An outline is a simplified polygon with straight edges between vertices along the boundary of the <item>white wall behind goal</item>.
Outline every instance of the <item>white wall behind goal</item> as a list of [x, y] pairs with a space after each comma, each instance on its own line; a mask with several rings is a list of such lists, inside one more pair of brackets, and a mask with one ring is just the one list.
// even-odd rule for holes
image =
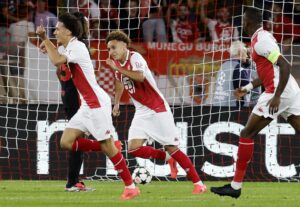
[[60, 89], [60, 85], [58, 79], [56, 75], [56, 67], [52, 64], [47, 56], [39, 51], [39, 49], [29, 41], [28, 41], [25, 47], [25, 64], [24, 79], [25, 95], [29, 103], [42, 104], [57, 103], [61, 103]]

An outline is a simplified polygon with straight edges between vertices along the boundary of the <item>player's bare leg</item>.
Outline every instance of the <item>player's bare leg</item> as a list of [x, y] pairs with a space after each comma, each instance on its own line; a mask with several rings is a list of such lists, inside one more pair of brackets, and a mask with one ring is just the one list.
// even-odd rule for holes
[[198, 194], [205, 193], [207, 190], [206, 186], [203, 184], [194, 166], [191, 161], [186, 154], [183, 153], [177, 146], [171, 145], [166, 145], [165, 148], [166, 150], [179, 165], [186, 171], [187, 175], [187, 177], [191, 179], [194, 184], [194, 189], [192, 193], [194, 194]]
[[138, 187], [137, 188], [133, 182], [133, 181], [124, 158], [120, 151], [116, 148], [113, 138], [110, 138], [103, 141], [101, 141], [101, 148], [104, 154], [111, 160], [114, 165], [115, 169], [117, 170], [119, 175], [122, 179], [125, 185], [125, 189], [121, 196], [122, 201], [123, 200], [127, 200], [132, 199], [140, 195], [140, 191]]
[[66, 128], [63, 133], [60, 141], [60, 145], [62, 149], [68, 150], [72, 150], [72, 147], [75, 141], [78, 137], [84, 137], [84, 132], [81, 131], [81, 130], [70, 128]]
[[177, 162], [170, 156], [169, 152], [164, 151], [162, 150], [156, 149], [150, 146], [143, 146], [143, 145], [146, 140], [147, 139], [131, 139], [129, 142], [128, 146], [129, 146], [128, 150], [129, 154], [133, 155], [134, 157], [138, 157], [146, 159], [151, 159], [149, 158], [163, 160], [167, 161], [170, 167], [171, 174], [171, 178], [176, 178], [177, 176], [178, 170], [176, 166]]
[[221, 196], [230, 196], [234, 198], [238, 198], [241, 193], [242, 182], [244, 178], [246, 172], [247, 166], [250, 161], [252, 157], [254, 146], [254, 142], [253, 138], [266, 126], [273, 120], [269, 118], [265, 118], [262, 116], [258, 116], [252, 113], [249, 118], [245, 128], [241, 131], [240, 136], [238, 151], [238, 158], [236, 164], [236, 169], [234, 178], [231, 184], [227, 184], [222, 187], [212, 187], [211, 190], [212, 192]]

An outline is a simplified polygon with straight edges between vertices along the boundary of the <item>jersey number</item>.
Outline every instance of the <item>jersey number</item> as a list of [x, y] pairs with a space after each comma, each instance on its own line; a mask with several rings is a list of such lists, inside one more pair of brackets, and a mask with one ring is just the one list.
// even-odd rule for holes
[[122, 80], [124, 85], [125, 90], [127, 90], [130, 94], [134, 94], [135, 93], [135, 89], [134, 82], [132, 80], [125, 76]]

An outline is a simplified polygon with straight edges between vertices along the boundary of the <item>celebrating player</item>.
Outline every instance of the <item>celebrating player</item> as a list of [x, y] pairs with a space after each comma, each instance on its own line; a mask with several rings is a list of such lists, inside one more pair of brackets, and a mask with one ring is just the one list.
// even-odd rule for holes
[[[64, 13], [59, 17], [54, 34], [59, 44], [63, 45], [63, 51], [58, 51], [57, 49], [47, 37], [45, 30], [43, 26], [39, 26], [36, 32], [39, 37], [43, 40], [43, 44], [51, 61], [56, 67], [66, 63], [71, 73], [73, 82], [76, 87], [81, 99], [81, 105], [77, 113], [72, 117], [63, 133], [60, 143], [63, 149], [78, 151], [90, 151], [101, 148], [101, 151], [111, 160], [119, 174], [125, 184], [125, 189], [121, 197], [124, 200], [132, 199], [140, 194], [139, 189], [135, 186], [122, 154], [117, 150], [112, 136], [114, 129], [111, 116], [111, 103], [110, 98], [100, 86], [96, 82], [93, 65], [90, 57], [88, 49], [84, 43], [76, 38], [81, 37], [83, 30], [82, 25], [76, 16], [69, 13]], [[91, 142], [83, 137], [85, 133], [91, 133], [99, 142]]]
[[[113, 110], [113, 116], [119, 116], [120, 112], [119, 107], [120, 99], [124, 89], [128, 91], [135, 106], [136, 111], [129, 130], [129, 146], [128, 153], [134, 156], [148, 159], [152, 158], [162, 160], [169, 160], [171, 157], [179, 163], [182, 168], [186, 171], [189, 178], [193, 181], [194, 185], [193, 194], [198, 194], [206, 192], [206, 187], [200, 179], [195, 168], [189, 158], [178, 148], [179, 140], [179, 134], [175, 125], [173, 115], [168, 104], [158, 89], [146, 62], [142, 56], [138, 53], [129, 51], [128, 47], [130, 40], [126, 34], [120, 31], [114, 31], [107, 36], [106, 40], [109, 56], [113, 59], [107, 59], [106, 62], [115, 72], [116, 79], [115, 86], [115, 104]], [[146, 140], [152, 138], [164, 146], [166, 151], [155, 149], [149, 146], [143, 146]]]
[[295, 79], [290, 73], [291, 66], [288, 62], [282, 55], [276, 42], [272, 34], [262, 29], [262, 12], [259, 10], [251, 7], [245, 11], [243, 19], [245, 32], [252, 36], [251, 41], [251, 52], [252, 58], [255, 62], [259, 78], [253, 81], [247, 85], [235, 91], [237, 97], [242, 97], [253, 88], [263, 84], [265, 91], [261, 95], [249, 118], [245, 128], [241, 131], [238, 150], [238, 158], [236, 164], [236, 171], [232, 182], [222, 187], [212, 187], [210, 191], [222, 196], [229, 196], [237, 198], [240, 196], [241, 192], [242, 182], [246, 172], [247, 166], [251, 159], [253, 154], [254, 142], [253, 138], [266, 126], [280, 115], [288, 121], [295, 129], [298, 133], [300, 130], [300, 89]]

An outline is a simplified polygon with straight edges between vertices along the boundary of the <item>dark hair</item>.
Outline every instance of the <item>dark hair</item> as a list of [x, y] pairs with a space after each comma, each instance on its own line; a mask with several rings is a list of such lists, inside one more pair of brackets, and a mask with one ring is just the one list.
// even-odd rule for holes
[[78, 12], [73, 12], [75, 13], [65, 13], [59, 16], [58, 21], [62, 22], [67, 29], [71, 31], [72, 35], [72, 36], [77, 37], [77, 39], [85, 44], [88, 49], [88, 25], [84, 15], [82, 13]]
[[72, 13], [73, 15], [77, 17], [77, 18], [80, 22], [82, 26], [82, 33], [81, 37], [78, 37], [79, 40], [87, 40], [89, 35], [89, 31], [88, 24], [87, 20], [83, 13], [79, 12], [76, 12]]
[[262, 16], [263, 11], [257, 8], [253, 7], [248, 7], [245, 12], [245, 14], [248, 18], [253, 24], [262, 24], [263, 20], [263, 14]]
[[119, 30], [115, 31], [114, 31], [109, 34], [106, 38], [106, 44], [110, 41], [114, 40], [121, 41], [127, 44], [128, 45], [129, 45], [131, 41], [127, 35], [128, 34], [126, 34], [123, 32]]
[[73, 36], [79, 38], [82, 36], [83, 30], [82, 25], [79, 20], [76, 16], [69, 13], [63, 13], [63, 14], [59, 16], [58, 21], [62, 22], [67, 29], [71, 31], [72, 35]]

